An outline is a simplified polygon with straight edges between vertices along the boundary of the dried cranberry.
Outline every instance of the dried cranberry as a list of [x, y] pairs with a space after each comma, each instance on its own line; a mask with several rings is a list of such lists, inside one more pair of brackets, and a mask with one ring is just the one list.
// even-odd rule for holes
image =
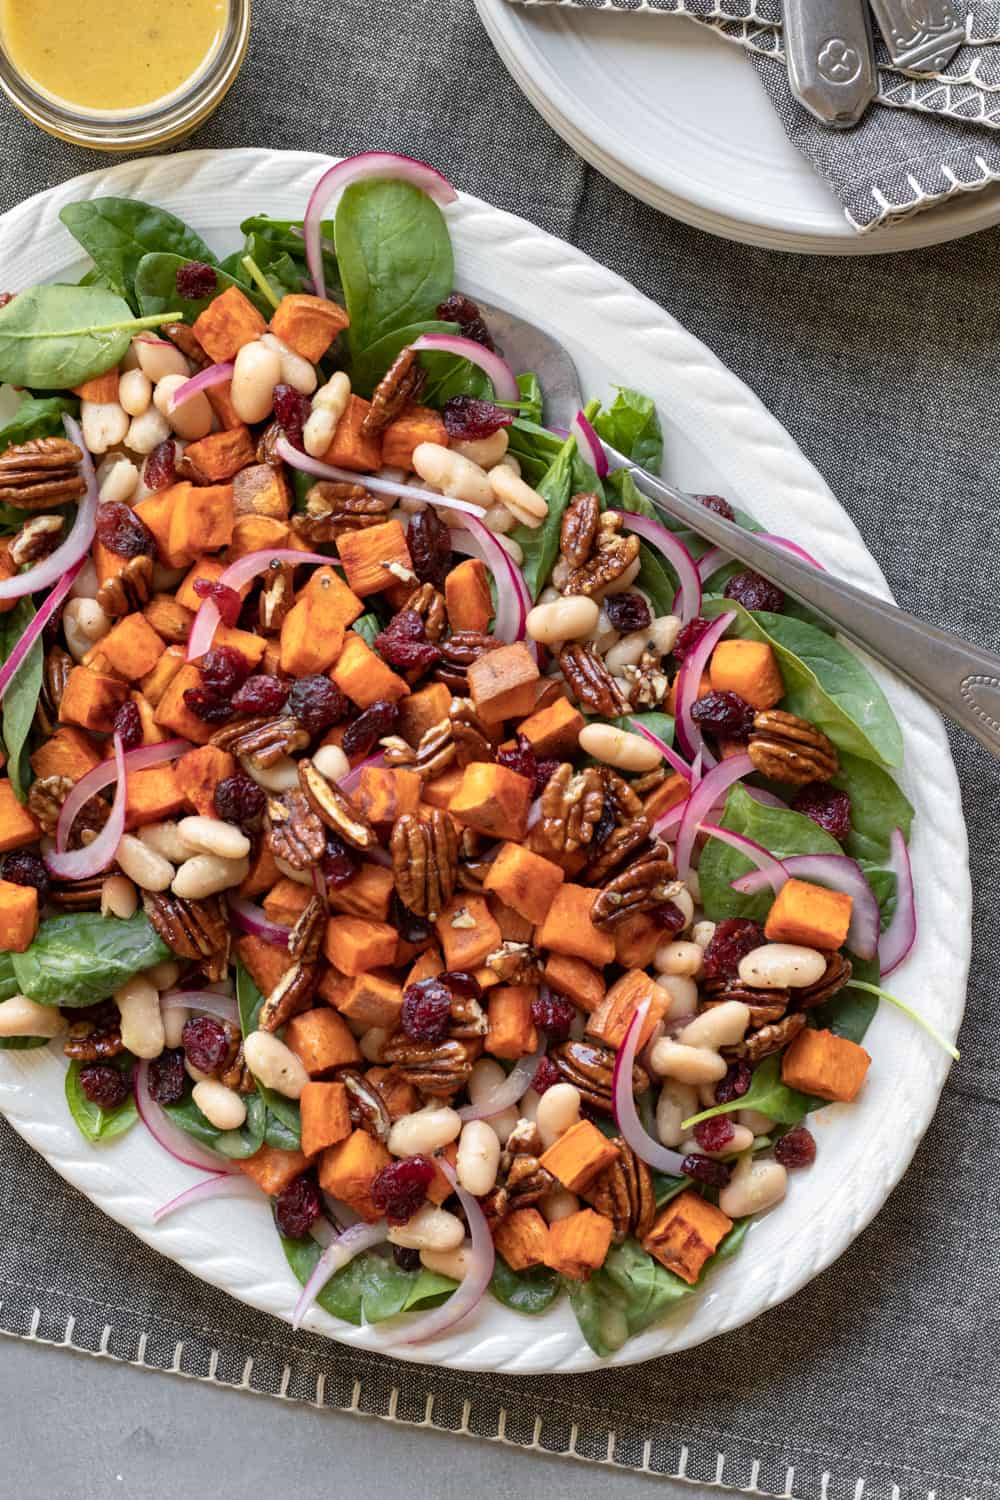
[[291, 445], [300, 451], [304, 451], [304, 428], [311, 412], [311, 400], [290, 385], [281, 383], [275, 386], [273, 390], [274, 416]]
[[399, 710], [396, 704], [387, 700], [377, 700], [363, 711], [345, 730], [341, 744], [342, 749], [349, 760], [369, 754], [380, 739], [394, 731], [399, 717]]
[[594, 828], [591, 839], [592, 848], [596, 850], [601, 848], [617, 825], [617, 814], [613, 799], [605, 797], [601, 814]]
[[129, 1072], [104, 1063], [88, 1063], [81, 1067], [78, 1076], [80, 1086], [87, 1099], [104, 1111], [112, 1110], [123, 1104], [131, 1089], [131, 1076]]
[[531, 1002], [531, 1018], [533, 1025], [545, 1032], [551, 1041], [562, 1041], [568, 1038], [576, 1010], [571, 1001], [562, 996], [554, 994], [543, 989]]
[[448, 988], [436, 978], [428, 978], [408, 986], [404, 993], [401, 1017], [401, 1028], [411, 1039], [438, 1042], [444, 1038], [449, 1029], [451, 1005], [451, 994]]
[[657, 925], [672, 933], [682, 932], [687, 923], [687, 918], [682, 910], [673, 902], [669, 900], [658, 904], [651, 909], [650, 915]]
[[473, 340], [492, 352], [495, 350], [495, 345], [477, 304], [469, 298], [458, 292], [454, 292], [436, 308], [438, 320], [458, 323], [463, 336]]
[[445, 427], [451, 439], [458, 441], [474, 441], [488, 438], [500, 429], [511, 425], [514, 414], [490, 402], [461, 394], [447, 401], [442, 412]]
[[748, 610], [755, 611], [779, 612], [784, 608], [785, 596], [782, 590], [754, 570], [746, 570], [732, 576], [725, 585], [724, 596], [739, 603]]
[[144, 484], [149, 490], [158, 491], [169, 487], [176, 482], [176, 441], [172, 438], [168, 438], [155, 447], [147, 457], [143, 473]]
[[733, 1123], [727, 1115], [722, 1115], [701, 1122], [694, 1127], [694, 1136], [703, 1151], [710, 1153], [722, 1151], [733, 1139], [735, 1135]]
[[729, 502], [721, 496], [705, 494], [696, 496], [700, 503], [707, 509], [719, 515], [732, 522], [736, 520], [733, 508]]
[[729, 1064], [725, 1075], [716, 1085], [714, 1095], [717, 1103], [729, 1103], [744, 1096], [748, 1092], [752, 1079], [751, 1069], [745, 1061], [737, 1060]]
[[230, 587], [216, 580], [199, 577], [193, 581], [194, 592], [202, 599], [212, 599], [215, 603], [223, 625], [233, 627], [237, 624], [243, 602], [238, 592]]
[[285, 1237], [300, 1239], [305, 1237], [322, 1213], [321, 1202], [317, 1186], [309, 1176], [301, 1175], [288, 1184], [276, 1197], [274, 1208], [277, 1227]]
[[693, 650], [711, 626], [712, 622], [697, 616], [688, 622], [680, 631], [675, 641], [672, 653], [677, 662], [682, 662]]
[[797, 1126], [779, 1138], [774, 1147], [774, 1158], [786, 1168], [794, 1169], [810, 1166], [815, 1159], [817, 1150], [815, 1138], [806, 1126]]
[[213, 1073], [226, 1058], [229, 1048], [229, 1042], [224, 1026], [211, 1016], [194, 1016], [186, 1022], [182, 1031], [182, 1044], [187, 1061], [195, 1068], [204, 1073]]
[[725, 1163], [693, 1152], [683, 1158], [681, 1170], [685, 1176], [720, 1188], [726, 1186], [730, 1180], [731, 1170]]
[[40, 902], [44, 901], [48, 893], [50, 884], [48, 872], [41, 858], [28, 850], [18, 850], [7, 854], [2, 864], [2, 878], [11, 884], [33, 887], [37, 890]]
[[479, 982], [473, 974], [465, 971], [450, 970], [444, 972], [437, 976], [438, 982], [444, 985], [453, 997], [478, 1001], [482, 999], [483, 991]]
[[211, 296], [218, 288], [218, 279], [216, 270], [211, 266], [203, 262], [192, 260], [178, 268], [175, 279], [177, 293], [183, 299], [193, 301], [201, 301]]
[[543, 1057], [539, 1063], [531, 1085], [535, 1092], [540, 1095], [556, 1084], [562, 1082], [562, 1074], [557, 1066], [547, 1057]]
[[322, 861], [322, 870], [328, 885], [337, 889], [355, 878], [360, 867], [359, 855], [334, 833], [330, 830], [326, 830], [325, 852]]
[[394, 616], [386, 628], [377, 635], [374, 642], [374, 648], [390, 666], [410, 670], [425, 671], [440, 659], [441, 653], [438, 647], [427, 639], [423, 618], [416, 610], [403, 609]]
[[647, 602], [639, 593], [626, 592], [620, 594], [610, 595], [604, 599], [603, 606], [613, 628], [623, 633], [629, 633], [647, 628], [651, 621], [651, 613]]
[[703, 972], [706, 979], [731, 979], [736, 977], [740, 961], [749, 953], [764, 944], [765, 939], [762, 927], [753, 920], [740, 918], [728, 918], [719, 923], [704, 951], [703, 962]]
[[413, 568], [419, 580], [441, 587], [450, 568], [451, 560], [450, 529], [439, 517], [434, 508], [429, 506], [424, 510], [417, 513], [411, 519], [407, 534], [407, 542]]
[[143, 728], [138, 705], [132, 700], [126, 700], [114, 714], [113, 725], [114, 732], [120, 736], [125, 752], [139, 747], [143, 741]]
[[713, 690], [694, 702], [691, 709], [691, 716], [701, 729], [719, 737], [731, 740], [747, 740], [752, 729], [756, 710], [735, 692]]
[[433, 929], [430, 923], [423, 917], [412, 911], [402, 903], [397, 893], [393, 891], [391, 900], [390, 921], [405, 942], [416, 944], [424, 942], [431, 936]]
[[190, 688], [183, 691], [184, 704], [195, 715], [206, 723], [217, 724], [226, 723], [232, 716], [233, 711], [230, 703], [208, 688]]
[[179, 1102], [184, 1093], [187, 1081], [187, 1075], [184, 1064], [184, 1052], [182, 1048], [166, 1049], [155, 1059], [150, 1062], [148, 1077], [148, 1091], [151, 1098], [160, 1104], [173, 1104]]
[[549, 781], [559, 767], [560, 761], [556, 758], [544, 758], [536, 762], [534, 781], [534, 794], [537, 798], [545, 789]]
[[432, 1161], [424, 1155], [413, 1155], [391, 1163], [379, 1171], [372, 1181], [370, 1191], [374, 1205], [384, 1214], [391, 1225], [406, 1224], [426, 1200], [428, 1187], [434, 1178], [436, 1170]]
[[422, 1263], [419, 1250], [412, 1249], [394, 1244], [392, 1248], [394, 1261], [401, 1270], [408, 1272], [416, 1272], [421, 1269]]
[[142, 555], [153, 556], [156, 544], [153, 535], [140, 516], [126, 503], [109, 501], [101, 503], [97, 508], [96, 535], [102, 546], [116, 555], [129, 559]]
[[326, 677], [319, 675], [312, 675], [297, 679], [288, 695], [287, 711], [294, 716], [310, 736], [317, 736], [345, 717], [349, 707], [347, 699], [338, 687]]
[[811, 782], [803, 787], [792, 803], [794, 810], [810, 818], [839, 842], [844, 842], [851, 830], [851, 801], [848, 793], [821, 782]]
[[235, 715], [278, 715], [286, 703], [289, 691], [288, 685], [276, 677], [265, 674], [259, 674], [249, 678], [231, 699], [231, 707]]
[[517, 745], [498, 750], [496, 758], [497, 762], [527, 779], [533, 782], [533, 797], [539, 797], [561, 762], [556, 759], [537, 759], [529, 741], [524, 735], [518, 734]]
[[247, 679], [252, 668], [252, 662], [233, 646], [220, 646], [209, 649], [200, 661], [199, 666], [204, 687], [221, 697], [231, 698]]
[[236, 824], [245, 832], [257, 826], [263, 814], [266, 803], [266, 793], [250, 776], [242, 772], [236, 772], [231, 776], [224, 778], [216, 785], [213, 798], [214, 806], [219, 817], [227, 822]]

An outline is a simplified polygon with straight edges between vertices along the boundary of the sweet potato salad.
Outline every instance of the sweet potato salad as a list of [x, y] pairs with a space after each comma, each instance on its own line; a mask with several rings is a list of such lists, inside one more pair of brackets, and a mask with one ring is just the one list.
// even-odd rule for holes
[[[64, 1054], [68, 1112], [98, 1151], [135, 1125], [193, 1172], [151, 1217], [209, 1212], [200, 1201], [240, 1194], [272, 1216], [286, 1256], [296, 1323], [317, 1303], [341, 1320], [387, 1324], [386, 1348], [458, 1329], [488, 1293], [521, 1314], [540, 1314], [565, 1292], [592, 1349], [606, 1356], [701, 1288], [764, 1211], [795, 1215], [794, 1176], [815, 1161], [810, 1112], [857, 1099], [874, 1060], [862, 1043], [888, 973], [904, 959], [916, 935], [907, 842], [913, 812], [891, 774], [903, 755], [897, 721], [869, 671], [802, 605], [652, 510], [625, 467], [608, 471], [602, 440], [655, 473], [664, 447], [654, 401], [625, 387], [585, 407], [567, 432], [546, 425], [544, 389], [496, 348], [485, 312], [455, 286], [446, 180], [414, 161], [370, 153], [330, 169], [298, 224], [258, 215], [242, 224], [243, 244], [224, 258], [169, 212], [133, 200], [89, 199], [62, 214], [90, 261], [79, 285], [8, 289], [0, 315], [0, 651], [4, 749], [0, 788], [0, 1048]], [[762, 528], [720, 496], [702, 502], [742, 527]]]

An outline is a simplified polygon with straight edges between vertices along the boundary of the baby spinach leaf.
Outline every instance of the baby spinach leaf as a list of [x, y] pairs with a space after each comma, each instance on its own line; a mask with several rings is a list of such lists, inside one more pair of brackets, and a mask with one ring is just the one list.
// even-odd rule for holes
[[508, 429], [509, 445], [508, 451], [518, 459], [525, 481], [536, 487], [559, 456], [567, 440], [532, 420], [522, 416], [516, 418]]
[[583, 1335], [592, 1349], [601, 1357], [607, 1357], [619, 1349], [632, 1337], [651, 1325], [691, 1294], [693, 1288], [660, 1265], [633, 1240], [626, 1240], [622, 1245], [612, 1247], [603, 1266], [584, 1283], [567, 1280], [569, 1298]]
[[[285, 1150], [299, 1149], [301, 1142], [301, 1115], [299, 1103], [282, 1095], [258, 1082], [257, 1091], [266, 1109], [263, 1139], [268, 1145]], [[237, 964], [236, 992], [241, 1028], [244, 1038], [257, 1028], [257, 1021], [264, 998], [244, 965]]]
[[0, 1038], [0, 1050], [34, 1050], [48, 1045], [50, 1039], [43, 1037], [25, 1037], [14, 1037]]
[[535, 1266], [525, 1270], [515, 1271], [498, 1254], [489, 1289], [495, 1299], [504, 1305], [524, 1314], [535, 1315], [545, 1311], [559, 1295], [562, 1289], [562, 1279], [557, 1272], [545, 1266]]
[[236, 963], [236, 995], [241, 1027], [244, 1038], [257, 1028], [257, 1021], [264, 998], [243, 963]]
[[[404, 1272], [393, 1261], [367, 1251], [352, 1260], [332, 1277], [317, 1298], [318, 1305], [332, 1315], [355, 1325], [379, 1322], [404, 1311], [439, 1304], [456, 1288], [456, 1282], [424, 1268], [417, 1272]], [[281, 1235], [282, 1247], [289, 1265], [298, 1281], [304, 1285], [321, 1255], [320, 1246], [312, 1239], [291, 1239]]]
[[[423, 334], [458, 333], [458, 324], [430, 319], [393, 329], [366, 348], [352, 351], [349, 370], [353, 392], [368, 396], [402, 350]], [[433, 365], [432, 361], [444, 359], [456, 363], [453, 356], [443, 356], [424, 353], [420, 358], [428, 373], [437, 368], [440, 375], [442, 367]], [[426, 405], [426, 387], [421, 396], [421, 403]]]
[[781, 1058], [779, 1054], [773, 1054], [758, 1064], [753, 1073], [749, 1090], [737, 1099], [705, 1109], [692, 1117], [690, 1124], [742, 1109], [755, 1109], [782, 1124], [794, 1124], [825, 1103], [786, 1086], [780, 1078]]
[[[16, 386], [47, 390], [72, 388], [116, 365], [123, 357], [134, 333], [166, 320], [162, 317], [134, 318], [127, 301], [100, 286], [75, 287], [53, 284], [34, 287], [20, 293], [0, 311], [0, 379]], [[176, 296], [159, 312], [178, 307]]]
[[296, 1120], [296, 1128], [291, 1128], [281, 1116], [273, 1110], [272, 1106], [277, 1099], [285, 1104], [293, 1104], [294, 1101], [282, 1100], [282, 1096], [276, 1094], [270, 1090], [257, 1085], [267, 1110], [264, 1134], [264, 1144], [279, 1150], [293, 1151], [301, 1148], [301, 1120]]
[[[0, 430], [0, 453], [15, 444], [19, 444], [32, 439], [51, 436], [62, 436], [64, 432], [62, 417], [64, 413], [75, 416], [79, 413], [79, 402], [76, 398], [64, 397], [40, 397], [28, 396], [22, 402], [11, 421]], [[20, 517], [20, 524], [24, 522], [24, 511], [13, 512]]]
[[[308, 275], [302, 221], [273, 219], [266, 215], [255, 215], [243, 221], [239, 228], [246, 238], [245, 248], [231, 259], [238, 265], [241, 254], [251, 254], [269, 275], [282, 256], [287, 256], [302, 278]], [[321, 227], [321, 246], [323, 255], [327, 297], [341, 298], [342, 291], [336, 257], [333, 249], [334, 223], [326, 220]], [[297, 293], [306, 290], [301, 281], [294, 289]], [[223, 264], [231, 270], [228, 257]]]
[[[10, 782], [17, 798], [22, 802], [26, 801], [29, 782], [24, 753], [41, 689], [44, 653], [42, 640], [39, 636], [18, 669], [3, 699], [2, 710], [3, 741], [6, 748]], [[24, 598], [17, 602], [14, 609], [0, 616], [0, 662], [7, 659], [34, 617], [35, 609], [30, 599]]]
[[[139, 1117], [134, 1095], [131, 1090], [124, 1101], [114, 1109], [104, 1110], [87, 1098], [80, 1083], [80, 1073], [83, 1063], [72, 1061], [67, 1071], [65, 1081], [65, 1095], [70, 1112], [83, 1137], [92, 1143], [109, 1141], [127, 1132]], [[122, 1071], [131, 1070], [131, 1057], [113, 1059], [111, 1065]]]
[[895, 827], [899, 827], [908, 840], [913, 816], [913, 808], [894, 780], [877, 764], [847, 752], [840, 752], [840, 770], [831, 783], [834, 787], [847, 792], [851, 800], [851, 831], [844, 845], [845, 851], [856, 859], [879, 863], [889, 858], [890, 836]]
[[520, 417], [537, 424], [542, 423], [543, 409], [543, 392], [537, 375], [531, 372], [526, 372], [517, 376], [517, 383], [521, 394]]
[[238, 1130], [221, 1131], [204, 1116], [190, 1093], [176, 1103], [163, 1106], [176, 1125], [204, 1145], [232, 1159], [244, 1159], [255, 1154], [264, 1144], [267, 1112], [265, 1104], [259, 1093], [246, 1095], [247, 1119]]
[[787, 690], [782, 707], [812, 722], [828, 736], [839, 749], [884, 766], [899, 766], [903, 759], [902, 733], [882, 690], [860, 659], [833, 637], [803, 621], [788, 616], [764, 612], [750, 613], [730, 599], [705, 599], [702, 606], [702, 616], [713, 619], [730, 610], [738, 615], [728, 634], [771, 644]]
[[[810, 1024], [821, 1029], [829, 1029], [837, 1035], [858, 1043], [862, 1041], [878, 1008], [878, 998], [856, 989], [846, 988], [825, 1004], [810, 1011], [809, 1018]], [[880, 982], [880, 970], [877, 958], [872, 960], [863, 960], [851, 955], [852, 978], [877, 987]], [[822, 1101], [817, 1101], [815, 1107], [821, 1107]]]
[[614, 726], [628, 732], [634, 732], [638, 724], [670, 746], [674, 744], [675, 721], [670, 715], [656, 711], [633, 713], [611, 721]]
[[356, 620], [351, 628], [362, 637], [368, 646], [372, 646], [376, 637], [381, 631], [383, 627], [377, 616], [369, 611]]
[[752, 1218], [749, 1217], [736, 1221], [731, 1229], [720, 1243], [715, 1256], [716, 1261], [724, 1261], [732, 1258], [742, 1246], [752, 1222]]
[[170, 958], [171, 954], [141, 911], [127, 920], [103, 917], [96, 913], [73, 913], [43, 920], [33, 944], [23, 953], [13, 955], [13, 966], [19, 992], [42, 1004], [76, 1008], [94, 1004], [114, 993], [136, 974]]
[[179, 296], [176, 283], [177, 273], [191, 258], [167, 252], [153, 252], [141, 258], [135, 271], [135, 294], [141, 314], [152, 317], [158, 315], [160, 321], [167, 321], [167, 309], [174, 311], [172, 320], [192, 323], [216, 296], [234, 286], [244, 293], [267, 319], [274, 309], [257, 288], [247, 281], [216, 266], [217, 288], [210, 296], [198, 300]]
[[[655, 616], [673, 614], [673, 602], [678, 586], [678, 580], [673, 570], [661, 555], [645, 542], [641, 540], [639, 551], [641, 566], [637, 581], [638, 586], [649, 597]], [[629, 470], [618, 470], [609, 474], [605, 482], [609, 506], [656, 519], [662, 519], [651, 504], [639, 491]]]
[[536, 487], [537, 491], [548, 504], [548, 515], [539, 527], [518, 526], [511, 534], [521, 546], [524, 556], [521, 569], [532, 599], [536, 601], [545, 586], [559, 551], [560, 534], [562, 518], [573, 491], [573, 462], [575, 454], [575, 440], [571, 437], [560, 447], [558, 455]]
[[452, 291], [454, 267], [450, 235], [441, 210], [433, 200], [410, 184], [395, 180], [373, 180], [351, 184], [342, 194], [336, 210], [335, 240], [346, 305], [351, 321], [347, 336], [352, 358], [391, 332], [436, 317], [436, 308]]
[[8, 951], [0, 951], [0, 1001], [6, 1000], [19, 993], [18, 981], [14, 969], [13, 954]]
[[[742, 786], [735, 785], [730, 789], [721, 823], [723, 827], [752, 839], [780, 859], [802, 853], [841, 853], [840, 845], [811, 819], [789, 809], [769, 807], [756, 801]], [[731, 888], [731, 882], [755, 868], [747, 858], [718, 839], [709, 839], [702, 853], [699, 868], [699, 880], [705, 913], [710, 920], [719, 921], [727, 917], [743, 917], [764, 922], [773, 901], [773, 893], [767, 888], [753, 896], [742, 895]]]
[[617, 387], [618, 393], [612, 405], [599, 413], [593, 424], [599, 436], [633, 462], [655, 474], [659, 474], [663, 456], [662, 430], [654, 402], [639, 392], [625, 387]]
[[143, 256], [152, 252], [168, 252], [186, 259], [215, 265], [218, 259], [199, 235], [171, 213], [137, 199], [107, 197], [67, 204], [60, 212], [60, 219], [89, 255], [109, 287], [136, 307], [135, 271]]

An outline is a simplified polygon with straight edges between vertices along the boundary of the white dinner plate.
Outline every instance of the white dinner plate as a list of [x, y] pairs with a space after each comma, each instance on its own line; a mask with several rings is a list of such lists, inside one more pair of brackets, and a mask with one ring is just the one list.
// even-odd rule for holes
[[[855, 528], [816, 471], [747, 387], [661, 309], [571, 246], [480, 200], [465, 196], [448, 212], [462, 288], [517, 310], [560, 338], [575, 358], [587, 394], [604, 398], [621, 378], [656, 397], [664, 423], [670, 479], [690, 489], [727, 494], [772, 529], [793, 536], [829, 567], [887, 598], [887, 585]], [[883, 1006], [866, 1039], [875, 1061], [857, 1104], [827, 1108], [816, 1118], [819, 1153], [814, 1169], [794, 1176], [786, 1202], [752, 1227], [743, 1248], [681, 1312], [630, 1342], [612, 1363], [629, 1363], [689, 1347], [746, 1322], [790, 1295], [835, 1259], [873, 1216], [904, 1171], [931, 1118], [947, 1069], [947, 1058], [921, 1030]], [[288, 1320], [298, 1293], [263, 1201], [204, 1202], [154, 1226], [151, 1212], [200, 1177], [166, 1155], [141, 1126], [102, 1148], [82, 1140], [64, 1102], [62, 1059], [47, 1050], [0, 1053], [0, 1110], [61, 1175], [159, 1252], [251, 1305]], [[74, 280], [86, 264], [56, 216], [68, 202], [107, 194], [134, 195], [168, 208], [191, 223], [221, 253], [236, 247], [239, 221], [254, 212], [298, 217], [327, 159], [307, 152], [194, 152], [131, 162], [77, 179], [29, 200], [0, 219], [0, 254], [11, 291], [43, 279]], [[918, 947], [892, 982], [951, 1038], [962, 1019], [969, 948], [971, 896], [959, 789], [941, 720], [903, 684], [878, 673], [903, 726], [908, 762], [902, 781], [917, 810], [912, 847], [921, 929]], [[540, 1318], [521, 1317], [487, 1298], [461, 1326], [429, 1346], [391, 1348], [401, 1358], [465, 1368], [537, 1373], [579, 1371], [600, 1364], [583, 1340], [565, 1298]], [[307, 1326], [352, 1345], [384, 1350], [388, 1326], [355, 1329], [314, 1308]]]
[[524, 94], [556, 132], [591, 165], [629, 192], [671, 216], [717, 235], [769, 249], [826, 254], [870, 254], [921, 248], [984, 229], [1000, 221], [1000, 188], [958, 195], [947, 204], [861, 236], [848, 225], [839, 202], [788, 139], [744, 50], [690, 20], [649, 12], [585, 11], [558, 4], [525, 5], [507, 0], [476, 0], [477, 8], [499, 55]]

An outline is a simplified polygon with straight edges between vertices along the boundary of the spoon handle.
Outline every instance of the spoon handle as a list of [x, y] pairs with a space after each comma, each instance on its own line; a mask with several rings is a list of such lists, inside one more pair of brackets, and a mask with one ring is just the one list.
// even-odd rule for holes
[[791, 90], [806, 109], [822, 122], [839, 129], [856, 125], [876, 94], [876, 78], [867, 0], [783, 0], [784, 43]]
[[893, 63], [897, 67], [918, 72], [938, 72], [946, 65], [965, 38], [965, 19], [957, 0], [936, 0], [917, 8], [919, 15], [915, 20], [912, 0], [869, 0]]

